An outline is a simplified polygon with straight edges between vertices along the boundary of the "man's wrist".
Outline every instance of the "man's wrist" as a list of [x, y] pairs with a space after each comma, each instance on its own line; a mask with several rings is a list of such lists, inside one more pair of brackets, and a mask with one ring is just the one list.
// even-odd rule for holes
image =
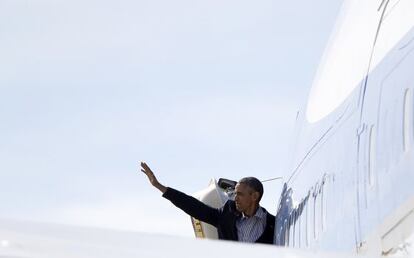
[[167, 189], [166, 187], [158, 182], [153, 186], [155, 187], [163, 193], [165, 193]]

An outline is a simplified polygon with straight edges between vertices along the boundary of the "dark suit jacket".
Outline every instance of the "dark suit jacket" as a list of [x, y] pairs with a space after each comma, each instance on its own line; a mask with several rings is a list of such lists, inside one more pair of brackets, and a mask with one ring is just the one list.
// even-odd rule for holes
[[[218, 209], [213, 208], [205, 204], [193, 197], [187, 195], [177, 190], [168, 187], [166, 192], [162, 196], [171, 201], [176, 206], [192, 217], [217, 227], [219, 239], [238, 241], [236, 225], [236, 220], [242, 216], [241, 213], [236, 210], [235, 202], [231, 200], [227, 201], [224, 206]], [[256, 243], [266, 243], [271, 244], [273, 243], [273, 239], [275, 223], [275, 217], [266, 211], [267, 213], [266, 227], [262, 235], [257, 239]]]

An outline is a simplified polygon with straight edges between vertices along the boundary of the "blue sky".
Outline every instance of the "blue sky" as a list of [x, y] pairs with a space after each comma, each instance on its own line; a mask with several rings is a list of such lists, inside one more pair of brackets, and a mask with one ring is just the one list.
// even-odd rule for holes
[[[4, 0], [0, 2], [0, 189], [0, 217], [81, 225], [189, 236], [193, 235], [189, 218], [166, 201], [148, 183], [137, 167], [140, 160], [144, 160], [153, 168], [161, 182], [189, 193], [203, 189], [211, 178], [225, 177], [236, 180], [244, 176], [253, 175], [263, 179], [289, 174], [295, 116], [307, 95], [342, 1], [323, 0], [313, 1], [257, 1], [213, 0], [207, 1], [181, 0], [175, 1], [153, 0], [149, 1], [41, 0], [36, 1]], [[275, 213], [281, 182], [265, 183], [264, 205], [270, 212]]]

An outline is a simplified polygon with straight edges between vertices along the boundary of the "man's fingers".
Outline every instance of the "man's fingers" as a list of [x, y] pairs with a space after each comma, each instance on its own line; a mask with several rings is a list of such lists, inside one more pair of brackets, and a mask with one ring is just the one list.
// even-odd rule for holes
[[149, 167], [145, 162], [141, 162], [141, 171], [147, 175], [150, 179], [151, 180], [155, 179], [155, 175], [154, 174]]
[[157, 187], [160, 185], [156, 178], [154, 174], [149, 167], [145, 162], [141, 162], [141, 172], [143, 172], [147, 176], [149, 180], [152, 185]]
[[148, 176], [153, 176], [153, 173], [150, 171], [143, 169], [140, 170]]
[[152, 171], [151, 170], [148, 165], [144, 162], [141, 162], [141, 167], [146, 170], [148, 171]]

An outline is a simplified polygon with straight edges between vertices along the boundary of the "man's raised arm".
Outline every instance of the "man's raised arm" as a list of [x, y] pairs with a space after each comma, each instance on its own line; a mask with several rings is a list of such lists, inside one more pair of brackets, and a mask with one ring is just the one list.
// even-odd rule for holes
[[141, 171], [146, 174], [151, 184], [158, 189], [163, 193], [163, 197], [170, 201], [176, 206], [182, 210], [189, 215], [200, 220], [210, 224], [214, 226], [218, 225], [219, 214], [219, 210], [211, 207], [207, 205], [195, 198], [172, 188], [166, 187], [160, 183], [158, 181], [154, 174], [149, 167], [145, 162], [141, 162]]
[[154, 174], [147, 164], [145, 162], [141, 162], [141, 170], [148, 178], [151, 184], [159, 190], [164, 194], [165, 193], [167, 189], [165, 186], [158, 182], [158, 181]]

